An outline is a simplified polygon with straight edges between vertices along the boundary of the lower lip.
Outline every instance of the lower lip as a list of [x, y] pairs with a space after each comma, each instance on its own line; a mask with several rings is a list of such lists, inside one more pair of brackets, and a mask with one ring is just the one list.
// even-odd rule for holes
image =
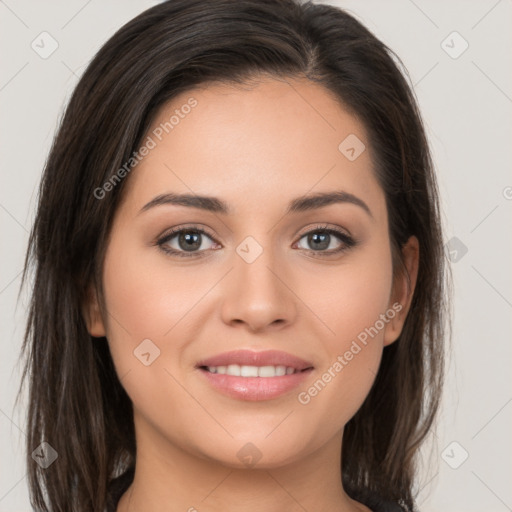
[[312, 368], [296, 373], [288, 375], [273, 377], [241, 377], [223, 374], [216, 374], [200, 368], [200, 372], [206, 377], [212, 386], [225, 395], [242, 400], [253, 401], [258, 401], [269, 400], [281, 396], [297, 387], [310, 375], [313, 370]]

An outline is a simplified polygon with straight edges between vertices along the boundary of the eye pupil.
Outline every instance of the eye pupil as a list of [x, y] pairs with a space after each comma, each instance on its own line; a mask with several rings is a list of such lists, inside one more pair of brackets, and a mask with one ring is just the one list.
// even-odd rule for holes
[[326, 233], [318, 232], [311, 234], [307, 237], [309, 242], [313, 242], [313, 246], [317, 249], [325, 249], [329, 247], [330, 238], [330, 234]]
[[[180, 234], [179, 238], [179, 242], [180, 248], [184, 249], [184, 250], [188, 251], [200, 248], [201, 244], [200, 240], [201, 234], [192, 232], [185, 232]], [[182, 242], [185, 242], [183, 247]]]

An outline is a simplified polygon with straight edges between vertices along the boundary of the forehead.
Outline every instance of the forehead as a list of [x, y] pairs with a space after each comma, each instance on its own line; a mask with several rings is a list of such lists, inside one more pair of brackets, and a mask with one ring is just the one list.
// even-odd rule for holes
[[[234, 214], [243, 207], [284, 203], [287, 197], [296, 197], [310, 192], [338, 189], [364, 196], [366, 201], [383, 204], [382, 192], [375, 178], [366, 132], [361, 122], [347, 111], [331, 92], [320, 85], [307, 80], [266, 79], [241, 85], [213, 84], [192, 89], [177, 96], [159, 110], [142, 142], [152, 147], [131, 172], [126, 196], [133, 207], [140, 207], [156, 195], [168, 192], [213, 195], [222, 197], [233, 206]], [[357, 152], [355, 160], [352, 152], [346, 153], [347, 147]]]

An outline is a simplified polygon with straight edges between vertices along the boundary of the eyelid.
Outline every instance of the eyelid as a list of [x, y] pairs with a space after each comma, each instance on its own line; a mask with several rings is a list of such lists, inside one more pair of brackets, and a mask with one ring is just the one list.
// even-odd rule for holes
[[182, 226], [179, 226], [168, 230], [158, 237], [158, 240], [168, 239], [171, 238], [175, 235], [184, 231], [189, 231], [201, 233], [201, 234], [205, 234], [213, 240], [218, 243], [214, 234], [208, 228], [197, 225], [186, 225]]
[[296, 235], [301, 238], [306, 235], [312, 232], [321, 231], [332, 231], [345, 236], [349, 238], [353, 238], [349, 231], [336, 225], [327, 223], [319, 223], [308, 227], [303, 231], [302, 230]]

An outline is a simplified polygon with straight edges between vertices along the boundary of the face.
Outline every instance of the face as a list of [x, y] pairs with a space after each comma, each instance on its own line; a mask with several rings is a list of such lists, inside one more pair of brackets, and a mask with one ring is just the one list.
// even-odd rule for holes
[[[249, 87], [215, 85], [184, 93], [162, 108], [144, 140], [148, 151], [139, 151], [140, 162], [130, 172], [122, 200], [114, 219], [103, 267], [106, 310], [101, 314], [95, 301], [91, 301], [87, 316], [89, 331], [94, 336], [106, 335], [118, 375], [133, 403], [138, 440], [162, 453], [178, 448], [191, 455], [237, 467], [247, 464], [246, 454], [257, 458], [259, 467], [273, 467], [296, 461], [333, 442], [340, 443], [344, 426], [361, 406], [374, 381], [384, 347], [399, 336], [412, 294], [401, 277], [393, 278], [385, 196], [374, 175], [374, 165], [364, 126], [344, 109], [326, 89], [307, 81], [267, 79]], [[413, 237], [404, 252], [414, 288], [418, 247]], [[241, 359], [226, 353], [244, 350]], [[190, 199], [176, 202], [176, 196], [186, 194]], [[324, 200], [306, 200], [324, 194]]]

